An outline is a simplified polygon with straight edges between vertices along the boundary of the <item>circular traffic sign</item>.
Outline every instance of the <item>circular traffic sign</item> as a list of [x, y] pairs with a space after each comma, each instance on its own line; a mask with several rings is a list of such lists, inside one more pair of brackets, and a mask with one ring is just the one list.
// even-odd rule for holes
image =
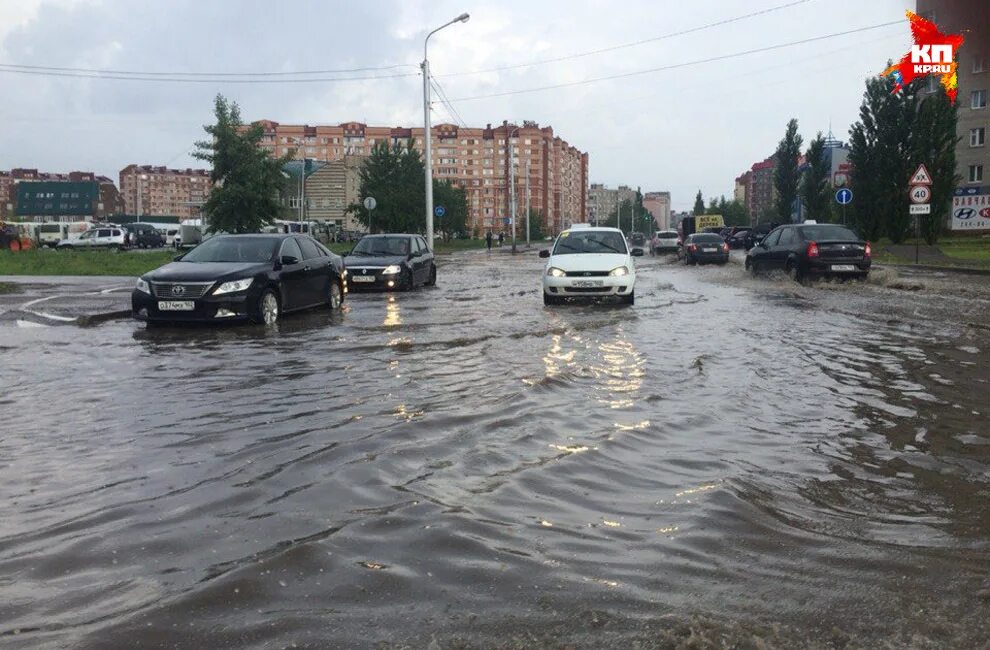
[[434, 209], [434, 215], [439, 218], [444, 216], [446, 211], [445, 210], [444, 206], [440, 205], [436, 205]]
[[366, 197], [363, 202], [364, 207], [368, 210], [374, 210], [377, 204], [375, 197]]
[[911, 203], [920, 204], [929, 203], [931, 196], [931, 191], [929, 187], [925, 185], [915, 185], [911, 187], [910, 194]]
[[853, 199], [853, 191], [847, 188], [842, 188], [836, 192], [835, 196], [836, 202], [841, 205], [845, 205], [851, 203]]

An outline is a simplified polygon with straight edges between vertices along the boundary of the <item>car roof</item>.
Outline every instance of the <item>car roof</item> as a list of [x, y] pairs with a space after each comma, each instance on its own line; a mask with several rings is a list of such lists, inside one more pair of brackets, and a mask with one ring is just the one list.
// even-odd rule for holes
[[612, 227], [592, 226], [584, 224], [576, 224], [564, 232], [576, 230], [583, 232], [589, 231], [598, 232], [616, 232], [621, 234], [623, 232], [617, 228]]
[[417, 234], [403, 233], [380, 233], [376, 234], [367, 234], [363, 235], [363, 238], [370, 238], [393, 237], [418, 237], [422, 236]]

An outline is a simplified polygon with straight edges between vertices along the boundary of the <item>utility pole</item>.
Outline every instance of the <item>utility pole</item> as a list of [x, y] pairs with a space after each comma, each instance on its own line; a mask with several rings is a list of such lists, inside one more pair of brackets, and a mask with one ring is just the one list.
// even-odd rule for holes
[[511, 217], [512, 237], [512, 253], [517, 253], [516, 242], [516, 203], [515, 180], [515, 163], [511, 135], [514, 131], [507, 133], [507, 140], [506, 144], [509, 157], [510, 175], [510, 189], [511, 193], [510, 202]]
[[530, 161], [527, 159], [526, 178], [526, 245], [528, 249], [530, 246]]
[[301, 223], [304, 219], [303, 207], [305, 199], [305, 181], [306, 163], [306, 159], [303, 157], [300, 178], [300, 188], [299, 211], [299, 220]]

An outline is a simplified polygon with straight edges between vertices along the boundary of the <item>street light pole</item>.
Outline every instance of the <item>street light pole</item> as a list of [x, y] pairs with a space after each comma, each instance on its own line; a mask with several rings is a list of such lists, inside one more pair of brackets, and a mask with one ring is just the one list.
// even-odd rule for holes
[[516, 246], [516, 211], [515, 168], [514, 152], [512, 146], [511, 134], [519, 130], [515, 129], [509, 136], [507, 140], [507, 150], [509, 154], [510, 178], [510, 189], [511, 193], [510, 200], [511, 222], [512, 232], [512, 252], [514, 255], [517, 251]]
[[423, 73], [424, 112], [424, 146], [426, 213], [426, 237], [429, 248], [432, 249], [434, 244], [433, 199], [432, 175], [431, 136], [430, 95], [430, 78], [427, 48], [430, 37], [435, 33], [457, 22], [467, 22], [470, 17], [468, 13], [462, 13], [461, 15], [430, 32], [424, 41], [424, 58], [421, 66]]
[[526, 245], [528, 249], [531, 243], [530, 240], [530, 161], [527, 159], [526, 184]]

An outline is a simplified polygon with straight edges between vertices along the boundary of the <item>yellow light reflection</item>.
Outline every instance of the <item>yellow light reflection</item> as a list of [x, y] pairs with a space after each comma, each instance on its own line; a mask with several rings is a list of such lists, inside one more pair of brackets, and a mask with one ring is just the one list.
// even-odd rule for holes
[[540, 524], [544, 527], [553, 527], [553, 523], [545, 520], [541, 520]]
[[616, 528], [621, 527], [621, 523], [620, 522], [603, 519], [603, 524], [608, 527], [611, 527]]
[[597, 447], [590, 447], [583, 445], [570, 445], [568, 446], [556, 444], [549, 444], [548, 446], [553, 449], [570, 454], [583, 453], [592, 450], [597, 450]]
[[394, 327], [402, 324], [399, 305], [394, 296], [390, 295], [387, 298], [385, 318], [383, 322], [383, 326], [388, 327]]
[[708, 491], [715, 489], [719, 487], [719, 483], [713, 483], [704, 485], [694, 488], [687, 489], [676, 493], [675, 496], [680, 497], [692, 494], [700, 493]]
[[679, 526], [667, 526], [669, 527], [660, 528], [656, 530], [657, 533], [662, 534], [671, 534], [679, 530]]
[[650, 420], [644, 420], [638, 423], [630, 425], [626, 425], [616, 422], [614, 426], [618, 429], [625, 431], [642, 430], [650, 426]]

